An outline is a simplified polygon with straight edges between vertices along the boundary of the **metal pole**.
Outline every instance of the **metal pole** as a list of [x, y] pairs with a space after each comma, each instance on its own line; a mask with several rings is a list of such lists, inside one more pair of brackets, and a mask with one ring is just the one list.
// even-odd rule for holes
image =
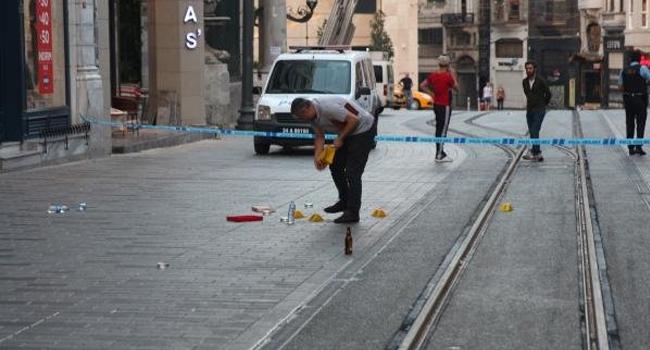
[[253, 129], [254, 110], [252, 90], [253, 86], [253, 41], [254, 19], [254, 0], [243, 0], [243, 8], [242, 15], [243, 19], [242, 28], [242, 55], [243, 59], [242, 70], [242, 98], [241, 102], [240, 115], [237, 121], [237, 129], [249, 130]]

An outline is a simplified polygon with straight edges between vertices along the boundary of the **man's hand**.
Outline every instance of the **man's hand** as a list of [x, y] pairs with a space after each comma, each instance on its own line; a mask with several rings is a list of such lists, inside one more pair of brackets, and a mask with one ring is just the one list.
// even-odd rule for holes
[[317, 170], [321, 171], [321, 170], [325, 169], [326, 166], [327, 168], [327, 163], [323, 162], [325, 161], [320, 160], [318, 156], [317, 155], [314, 159], [314, 164]]

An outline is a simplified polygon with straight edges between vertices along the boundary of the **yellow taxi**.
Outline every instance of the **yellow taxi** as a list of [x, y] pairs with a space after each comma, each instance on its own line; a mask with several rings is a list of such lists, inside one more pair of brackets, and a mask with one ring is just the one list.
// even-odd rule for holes
[[[412, 90], [413, 100], [411, 104], [410, 109], [414, 110], [427, 109], [433, 109], [433, 100], [431, 96], [425, 93], [418, 91]], [[407, 102], [405, 97], [401, 90], [394, 92], [393, 107], [395, 109], [399, 109], [406, 106]]]

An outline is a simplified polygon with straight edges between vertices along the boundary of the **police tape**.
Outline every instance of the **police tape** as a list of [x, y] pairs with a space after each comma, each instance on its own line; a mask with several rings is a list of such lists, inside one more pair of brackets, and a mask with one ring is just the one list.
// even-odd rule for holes
[[[599, 145], [604, 146], [627, 145], [650, 145], [650, 138], [636, 139], [604, 138], [544, 138], [532, 139], [528, 138], [496, 137], [481, 138], [477, 137], [446, 137], [399, 135], [381, 134], [374, 137], [377, 142], [424, 143], [445, 143], [475, 145], [497, 144], [502, 145], [545, 145], [572, 146], [587, 145], [592, 146]], [[315, 134], [307, 133], [263, 131], [240, 130], [225, 128], [211, 127], [171, 126], [113, 122], [95, 119], [82, 116], [84, 120], [92, 124], [123, 128], [164, 130], [174, 132], [197, 133], [223, 136], [295, 139], [313, 139]], [[325, 138], [331, 140], [336, 138], [336, 134], [326, 134]], [[301, 128], [286, 128], [295, 130]]]

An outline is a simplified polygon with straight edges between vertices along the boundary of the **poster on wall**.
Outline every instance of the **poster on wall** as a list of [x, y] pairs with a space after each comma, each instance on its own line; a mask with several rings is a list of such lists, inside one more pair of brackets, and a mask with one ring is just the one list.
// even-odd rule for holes
[[53, 79], [54, 71], [53, 66], [52, 41], [53, 37], [52, 33], [51, 14], [51, 0], [35, 0], [36, 12], [37, 56], [37, 67], [39, 94], [52, 94], [54, 89], [54, 83]]

